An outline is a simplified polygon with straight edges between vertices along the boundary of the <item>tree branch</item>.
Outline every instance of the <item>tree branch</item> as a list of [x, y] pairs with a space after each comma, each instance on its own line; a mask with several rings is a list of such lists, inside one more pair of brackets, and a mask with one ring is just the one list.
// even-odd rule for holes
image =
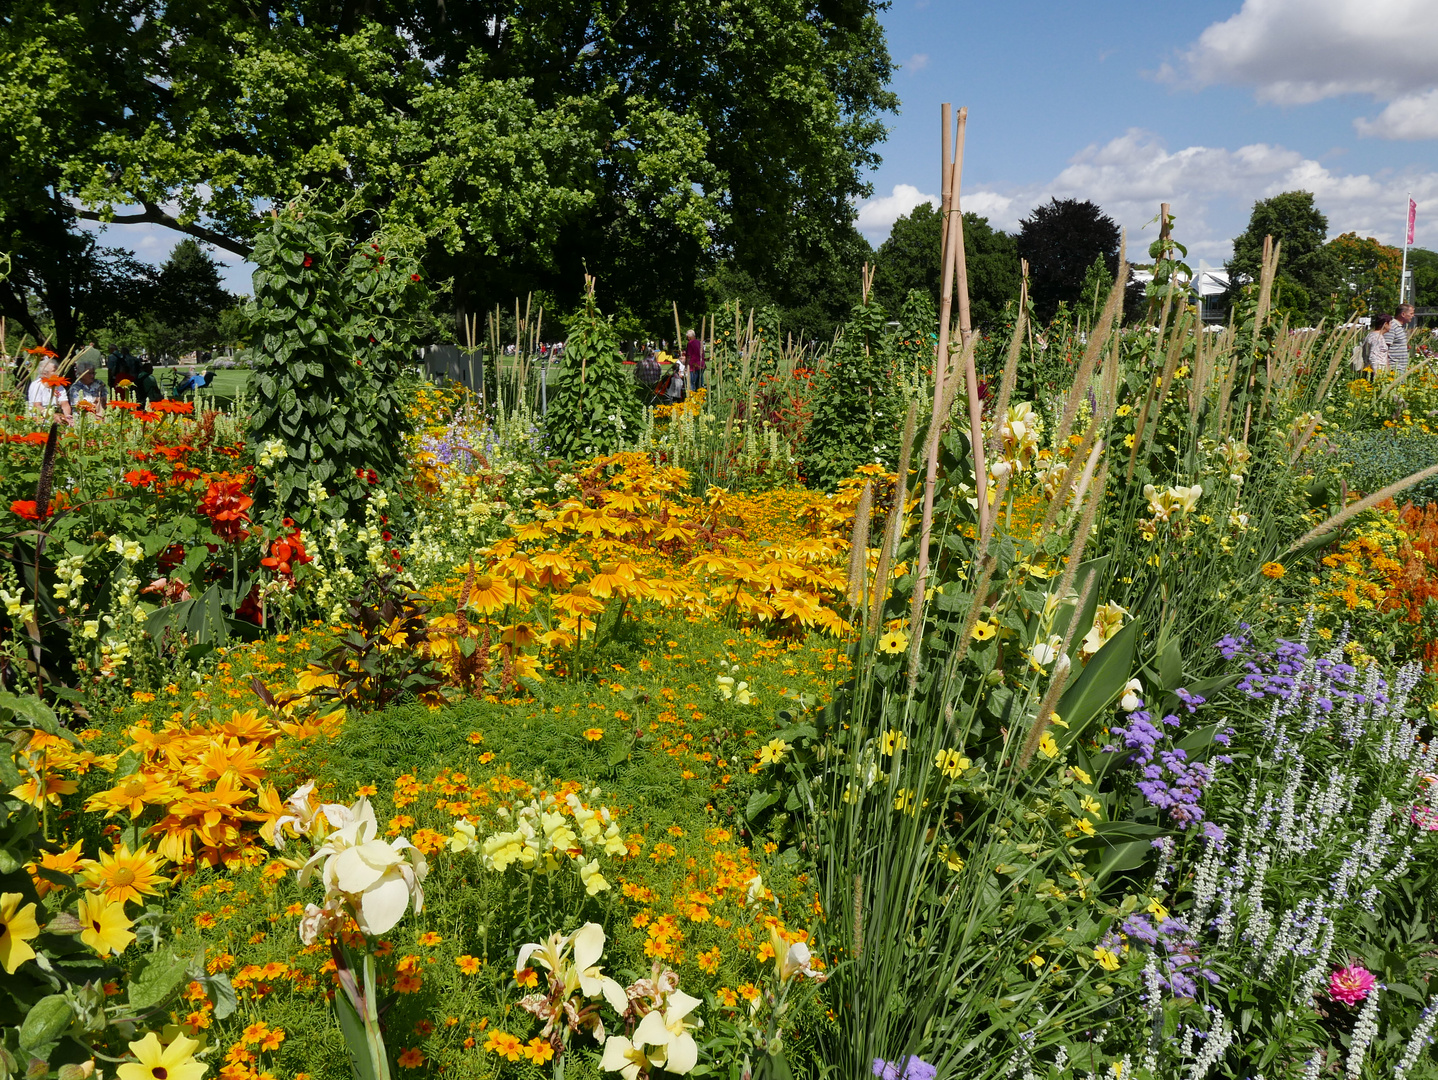
[[248, 259], [253, 250], [253, 246], [196, 224], [184, 224], [154, 204], [144, 202], [144, 213], [116, 215], [103, 219], [98, 212], [86, 209], [77, 209], [77, 216], [83, 219], [112, 224], [155, 224], [181, 232]]

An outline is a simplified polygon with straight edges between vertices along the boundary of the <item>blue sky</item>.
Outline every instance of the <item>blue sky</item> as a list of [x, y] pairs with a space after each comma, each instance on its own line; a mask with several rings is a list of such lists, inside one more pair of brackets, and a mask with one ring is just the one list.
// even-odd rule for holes
[[896, 215], [939, 190], [939, 103], [969, 106], [963, 205], [1007, 229], [1049, 196], [1091, 198], [1130, 231], [1142, 252], [1155, 230], [1142, 228], [1168, 200], [1193, 260], [1223, 261], [1256, 200], [1292, 188], [1311, 189], [1330, 220], [1330, 235], [1349, 230], [1399, 243], [1407, 190], [1419, 203], [1417, 245], [1438, 248], [1438, 8], [1433, 0], [1242, 0], [1192, 5], [1087, 0], [1084, 4], [1031, 0], [984, 3], [961, 0], [894, 0], [884, 19], [897, 72], [892, 85], [903, 101], [873, 179], [876, 197], [860, 207], [860, 228], [877, 245]]
[[[1224, 261], [1255, 200], [1296, 188], [1311, 190], [1330, 221], [1330, 235], [1351, 230], [1399, 243], [1407, 191], [1419, 204], [1416, 244], [1438, 249], [1438, 0], [1223, 0], [1201, 5], [1103, 0], [895, 0], [883, 17], [896, 70], [892, 85], [902, 102], [872, 179], [875, 196], [858, 207], [860, 228], [877, 246], [897, 216], [938, 191], [939, 105], [946, 100], [969, 109], [962, 205], [1009, 231], [1033, 207], [1053, 196], [1092, 199], [1129, 231], [1141, 253], [1155, 232], [1142, 226], [1169, 200], [1191, 260]], [[177, 237], [167, 230], [133, 225], [108, 229], [105, 243], [130, 245], [147, 261], [162, 263]], [[228, 288], [247, 294], [250, 269], [229, 253], [215, 252], [225, 264]]]

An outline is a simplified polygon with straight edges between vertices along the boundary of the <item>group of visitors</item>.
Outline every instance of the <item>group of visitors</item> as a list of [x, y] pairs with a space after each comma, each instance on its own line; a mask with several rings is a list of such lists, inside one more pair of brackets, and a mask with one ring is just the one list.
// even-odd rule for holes
[[687, 392], [703, 389], [706, 364], [705, 350], [694, 329], [687, 331], [682, 367], [677, 361], [667, 374], [661, 369], [655, 349], [647, 346], [637, 364], [636, 377], [639, 383], [653, 391], [655, 397], [666, 403], [676, 403], [683, 400]]
[[[38, 366], [27, 390], [27, 403], [32, 414], [49, 419], [58, 408], [64, 422], [72, 424], [76, 411], [86, 411], [98, 415], [105, 412], [112, 398], [132, 400], [142, 409], [166, 397], [154, 374], [154, 366], [147, 358], [133, 356], [127, 347], [115, 346], [104, 360], [108, 379], [102, 382], [97, 376], [102, 354], [92, 341], [76, 358], [72, 380], [60, 377], [58, 360], [47, 356]], [[213, 375], [195, 371], [176, 390], [179, 394], [208, 384]]]
[[1396, 315], [1382, 313], [1372, 316], [1369, 332], [1362, 345], [1362, 369], [1367, 372], [1387, 371], [1399, 376], [1406, 374], [1409, 358], [1407, 327], [1414, 321], [1415, 308], [1410, 304], [1399, 305]]

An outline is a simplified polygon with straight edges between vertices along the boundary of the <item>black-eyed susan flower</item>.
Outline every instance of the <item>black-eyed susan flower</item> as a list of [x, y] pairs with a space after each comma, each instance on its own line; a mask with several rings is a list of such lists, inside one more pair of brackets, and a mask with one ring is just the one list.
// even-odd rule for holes
[[105, 895], [86, 893], [79, 899], [77, 914], [81, 927], [80, 937], [83, 942], [101, 956], [123, 953], [137, 936], [129, 931], [133, 924], [126, 916], [123, 903], [111, 902]]
[[879, 639], [878, 647], [881, 652], [895, 654], [902, 652], [908, 643], [908, 635], [900, 630], [891, 630]]

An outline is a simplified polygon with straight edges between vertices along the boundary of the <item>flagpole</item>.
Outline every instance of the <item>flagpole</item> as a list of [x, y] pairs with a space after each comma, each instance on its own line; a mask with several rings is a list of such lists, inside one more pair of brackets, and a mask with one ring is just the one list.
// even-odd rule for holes
[[1405, 300], [1406, 274], [1406, 267], [1409, 243], [1409, 227], [1412, 199], [1409, 191], [1405, 200], [1404, 227], [1404, 243], [1402, 265], [1400, 275], [1398, 305], [1401, 308]]

